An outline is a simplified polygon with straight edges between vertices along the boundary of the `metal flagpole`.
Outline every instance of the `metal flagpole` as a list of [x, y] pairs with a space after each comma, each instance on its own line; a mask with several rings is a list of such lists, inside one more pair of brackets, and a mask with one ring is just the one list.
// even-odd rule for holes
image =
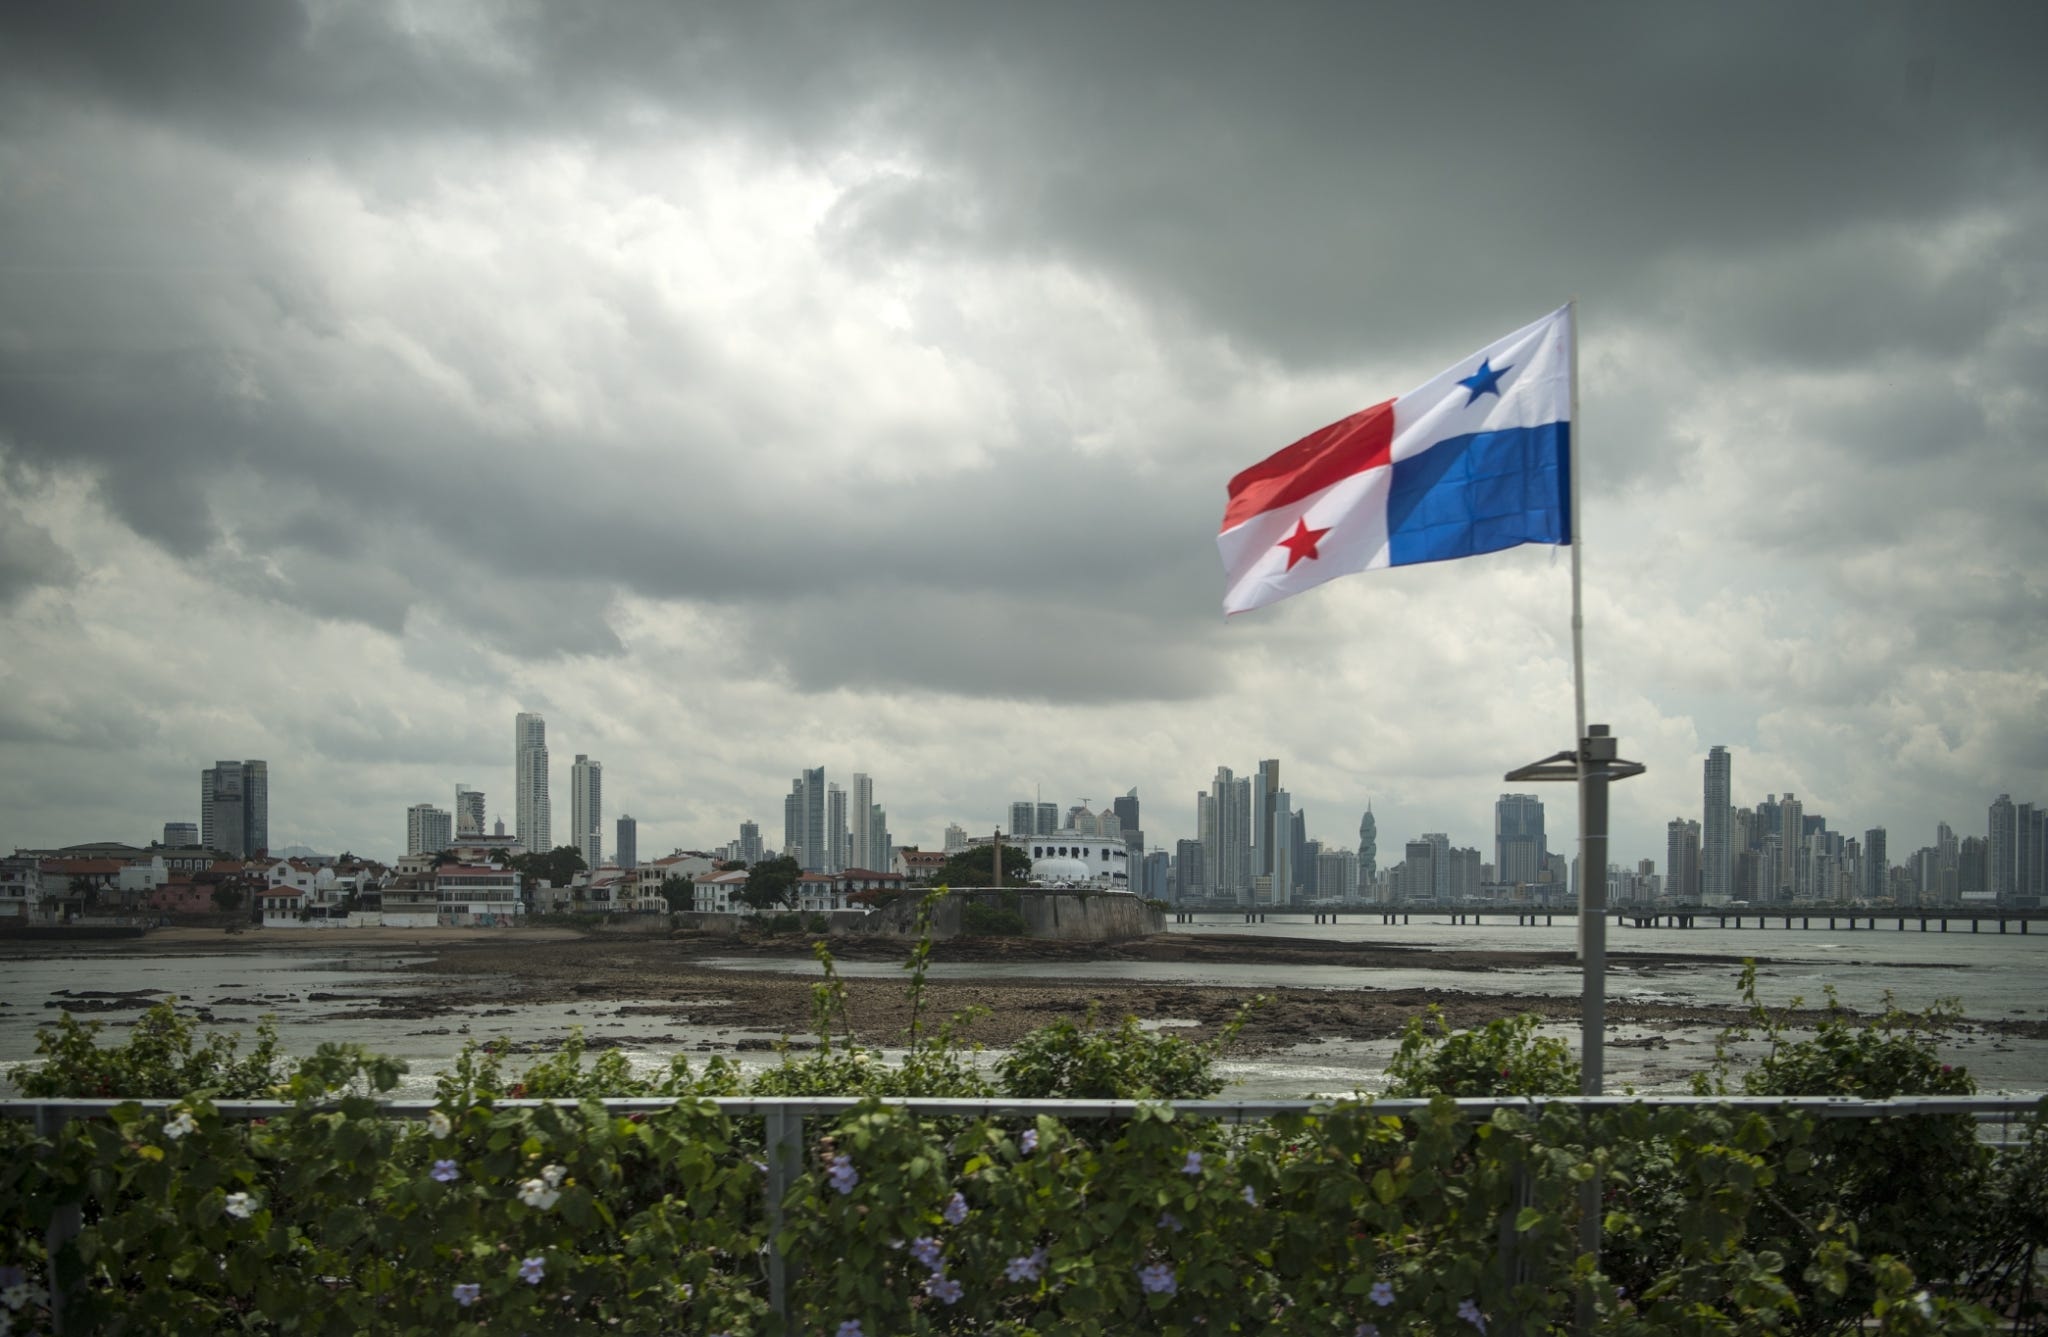
[[[1581, 1094], [1603, 1095], [1604, 1063], [1608, 784], [1644, 772], [1642, 764], [1618, 759], [1616, 742], [1606, 724], [1587, 724], [1583, 644], [1581, 467], [1576, 300], [1567, 304], [1571, 385], [1565, 457], [1568, 478], [1575, 747], [1506, 774], [1509, 781], [1573, 781], [1578, 787], [1579, 867], [1578, 926], [1582, 974]], [[1595, 1178], [1580, 1187], [1580, 1249], [1598, 1264], [1602, 1227], [1600, 1184]], [[1590, 1332], [1593, 1316], [1591, 1293], [1579, 1296], [1578, 1330]]]

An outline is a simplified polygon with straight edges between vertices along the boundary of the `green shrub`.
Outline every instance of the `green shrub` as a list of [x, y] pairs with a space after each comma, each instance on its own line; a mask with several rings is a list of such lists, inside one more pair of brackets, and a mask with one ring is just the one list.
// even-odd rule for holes
[[1172, 1034], [1144, 1032], [1135, 1017], [1125, 1016], [1115, 1028], [1102, 1029], [1093, 1006], [1082, 1026], [1064, 1018], [1027, 1033], [996, 1065], [1004, 1095], [1025, 1099], [1057, 1098], [1174, 1100], [1209, 1098], [1227, 1084], [1214, 1070], [1216, 1057], [1237, 1037], [1249, 1015], [1264, 999], [1253, 999], [1213, 1042], [1193, 1042]]
[[1426, 1097], [1440, 1094], [1461, 1097], [1560, 1095], [1576, 1094], [1580, 1087], [1580, 1068], [1563, 1040], [1536, 1035], [1542, 1019], [1531, 1013], [1491, 1021], [1475, 1030], [1453, 1032], [1438, 1007], [1432, 1003], [1424, 1017], [1410, 1019], [1399, 1048], [1387, 1067], [1389, 1097]]
[[1028, 925], [1018, 910], [988, 904], [979, 900], [972, 900], [963, 905], [961, 916], [962, 932], [968, 935], [986, 937], [1023, 936], [1028, 933]]
[[814, 935], [826, 935], [829, 931], [829, 922], [823, 914], [813, 913], [805, 922], [805, 932]]
[[40, 1064], [23, 1063], [10, 1068], [8, 1078], [28, 1098], [175, 1098], [199, 1091], [218, 1098], [258, 1098], [270, 1095], [287, 1070], [272, 1018], [266, 1016], [258, 1022], [255, 1044], [246, 1056], [240, 1054], [235, 1035], [212, 1031], [199, 1041], [190, 1020], [177, 1014], [174, 997], [143, 1012], [122, 1044], [100, 1045], [104, 1023], [96, 1020], [81, 1024], [65, 1012], [52, 1027], [39, 1028], [35, 1041]]

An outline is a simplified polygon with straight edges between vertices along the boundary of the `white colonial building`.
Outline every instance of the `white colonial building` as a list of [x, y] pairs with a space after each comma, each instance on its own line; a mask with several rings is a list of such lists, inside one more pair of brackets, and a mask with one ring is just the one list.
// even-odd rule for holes
[[1031, 881], [1043, 886], [1083, 886], [1126, 891], [1130, 886], [1129, 851], [1121, 836], [1107, 837], [1070, 828], [1049, 834], [1016, 839], [1013, 843], [1029, 852], [1032, 862]]

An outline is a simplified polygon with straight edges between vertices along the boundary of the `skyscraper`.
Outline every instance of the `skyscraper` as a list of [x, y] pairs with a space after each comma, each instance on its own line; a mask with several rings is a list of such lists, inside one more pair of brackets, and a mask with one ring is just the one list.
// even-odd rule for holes
[[1680, 816], [1671, 820], [1667, 827], [1667, 848], [1665, 893], [1678, 904], [1693, 904], [1698, 902], [1700, 894], [1700, 862], [1702, 831], [1701, 823]]
[[[1291, 897], [1294, 874], [1292, 839], [1293, 825], [1290, 794], [1285, 789], [1275, 789], [1268, 795], [1266, 816], [1270, 833], [1268, 869], [1266, 875], [1270, 880], [1270, 901], [1275, 904], [1285, 904]], [[1277, 776], [1277, 761], [1273, 770]]]
[[1878, 827], [1866, 830], [1862, 849], [1863, 869], [1863, 884], [1859, 892], [1865, 900], [1873, 903], [1889, 894], [1889, 881], [1890, 867], [1887, 851], [1887, 832], [1885, 828]]
[[407, 855], [437, 854], [453, 843], [454, 829], [451, 814], [428, 803], [415, 804], [407, 810]]
[[1219, 895], [1243, 901], [1252, 888], [1251, 808], [1252, 784], [1250, 778], [1237, 779], [1229, 767], [1218, 767], [1206, 804], [1198, 811], [1198, 825], [1206, 819], [1204, 862], [1208, 885]]
[[459, 783], [456, 787], [454, 816], [457, 836], [479, 836], [483, 834], [486, 820], [486, 794]]
[[765, 845], [761, 838], [759, 824], [750, 820], [740, 823], [738, 843], [738, 858], [749, 865], [762, 859], [766, 854]]
[[[1252, 815], [1255, 825], [1252, 838], [1256, 845], [1255, 861], [1250, 871], [1255, 875], [1274, 873], [1277, 842], [1285, 832], [1276, 819], [1276, 797], [1280, 790], [1280, 763], [1278, 759], [1266, 759], [1259, 762], [1256, 780], [1252, 790]], [[1276, 879], [1275, 888], [1280, 886]]]
[[[805, 769], [792, 783], [791, 793], [785, 798], [785, 827], [783, 851], [795, 858], [805, 872], [839, 871], [830, 866], [833, 841], [827, 834], [834, 827], [828, 809], [828, 787], [823, 767]], [[840, 797], [838, 829], [844, 831], [844, 797]], [[836, 785], [831, 785], [830, 792], [839, 792]], [[843, 841], [843, 834], [835, 839]]]
[[2014, 893], [2014, 876], [2016, 861], [2015, 807], [2009, 795], [2001, 793], [1989, 808], [1987, 855], [1989, 889], [1999, 905], [2007, 903]]
[[852, 798], [849, 811], [852, 819], [850, 867], [879, 871], [884, 869], [887, 857], [885, 852], [878, 855], [874, 848], [875, 844], [873, 815], [877, 810], [874, 803], [872, 778], [869, 774], [856, 772], [853, 776]]
[[260, 760], [220, 761], [202, 771], [201, 822], [201, 844], [237, 858], [245, 858], [267, 851], [269, 843], [267, 817], [267, 762]]
[[1009, 807], [1009, 818], [1007, 830], [1010, 835], [1017, 837], [1025, 837], [1041, 834], [1037, 829], [1035, 804], [1031, 800], [1012, 801]]
[[826, 863], [821, 872], [837, 873], [845, 870], [848, 839], [848, 817], [845, 791], [835, 782], [827, 785], [827, 800]]
[[602, 764], [582, 754], [576, 754], [572, 768], [572, 822], [571, 841], [582, 855], [587, 867], [594, 869], [601, 865], [602, 833]]
[[616, 821], [615, 859], [619, 867], [628, 870], [637, 869], [637, 823], [631, 815], [623, 814]]
[[1311, 842], [1307, 836], [1305, 810], [1291, 808], [1291, 822], [1287, 841], [1291, 850], [1292, 881], [1290, 890], [1297, 893], [1314, 891], [1318, 870], [1310, 847], [1318, 842]]
[[163, 832], [162, 844], [168, 847], [179, 848], [194, 846], [200, 844], [200, 829], [198, 824], [190, 822], [166, 822]]
[[1369, 803], [1359, 825], [1358, 872], [1361, 885], [1371, 884], [1378, 876], [1376, 833], [1376, 822]]
[[1732, 897], [1733, 844], [1731, 810], [1732, 758], [1725, 746], [1716, 745], [1711, 748], [1704, 764], [1703, 807], [1701, 826], [1701, 903], [1708, 905], [1724, 904]]
[[515, 775], [516, 787], [515, 832], [518, 843], [529, 853], [545, 853], [551, 849], [551, 810], [549, 792], [549, 759], [544, 718], [539, 713], [521, 712], [515, 718]]
[[1804, 873], [1804, 823], [1803, 804], [1789, 791], [1778, 803], [1780, 850], [1778, 877], [1780, 899], [1793, 900], [1802, 899], [1807, 891]]
[[1145, 855], [1145, 843], [1140, 814], [1140, 802], [1137, 791], [1134, 787], [1125, 795], [1112, 801], [1112, 810], [1121, 826], [1131, 865], [1134, 869], [1139, 867]]
[[1502, 794], [1497, 798], [1495, 818], [1496, 830], [1495, 881], [1513, 886], [1529, 886], [1538, 882], [1548, 853], [1542, 801], [1534, 794]]

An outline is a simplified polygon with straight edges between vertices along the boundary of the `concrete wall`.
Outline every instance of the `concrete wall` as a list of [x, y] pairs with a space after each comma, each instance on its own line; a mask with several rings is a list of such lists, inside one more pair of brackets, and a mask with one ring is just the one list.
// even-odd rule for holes
[[[961, 935], [964, 906], [972, 900], [998, 907], [1014, 905], [1032, 939], [1105, 942], [1137, 938], [1165, 931], [1164, 914], [1132, 894], [1074, 890], [1046, 891], [1037, 890], [957, 889], [935, 906], [932, 925], [933, 938], [943, 939]], [[904, 934], [911, 933], [921, 893], [914, 892], [879, 911], [863, 929], [878, 932]]]

